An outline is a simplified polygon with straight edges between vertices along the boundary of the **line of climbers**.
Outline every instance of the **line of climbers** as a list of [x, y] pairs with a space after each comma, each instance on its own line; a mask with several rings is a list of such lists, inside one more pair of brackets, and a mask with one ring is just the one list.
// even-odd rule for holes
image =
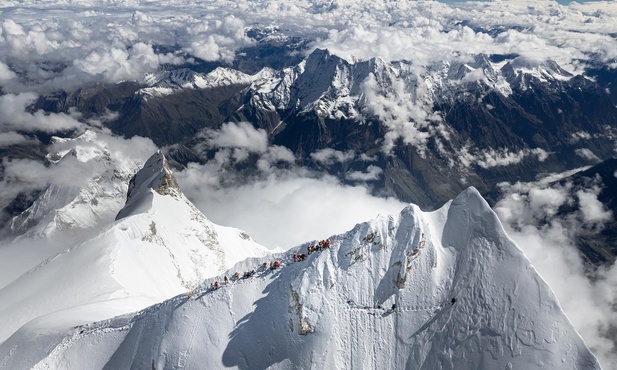
[[[308, 246], [308, 254], [318, 251], [320, 251], [326, 248], [330, 248], [331, 243], [329, 239], [324, 240], [320, 240], [318, 244]], [[263, 272], [270, 270], [276, 270], [281, 266], [281, 262], [278, 259], [269, 263], [265, 262], [261, 266]], [[307, 254], [301, 253], [293, 253], [293, 261], [296, 262], [303, 261], [307, 258]], [[246, 279], [250, 278], [256, 274], [256, 269], [252, 269], [251, 271], [244, 272], [242, 279]], [[218, 289], [222, 284], [217, 280], [210, 285], [210, 289]], [[233, 281], [241, 280], [239, 272], [235, 272], [232, 276]], [[225, 285], [227, 285], [232, 281], [225, 275], [223, 283]], [[189, 294], [189, 298], [193, 295]]]

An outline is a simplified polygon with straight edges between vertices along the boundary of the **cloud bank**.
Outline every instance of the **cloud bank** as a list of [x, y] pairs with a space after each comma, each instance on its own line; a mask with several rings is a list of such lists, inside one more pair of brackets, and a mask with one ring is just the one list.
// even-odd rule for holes
[[[494, 208], [509, 235], [525, 253], [531, 262], [559, 299], [565, 313], [604, 366], [617, 362], [617, 343], [612, 334], [617, 323], [617, 312], [615, 308], [617, 293], [614, 288], [617, 281], [617, 265], [603, 267], [590, 278], [588, 269], [585, 265], [575, 244], [576, 236], [587, 230], [600, 228], [615, 216], [597, 199], [601, 186], [600, 182], [585, 189], [575, 189], [572, 183], [566, 182], [549, 184], [545, 182], [508, 184], [500, 184], [504, 195]], [[562, 206], [573, 208], [572, 212], [565, 214], [557, 213]]]
[[0, 6], [0, 86], [7, 92], [19, 92], [44, 89], [73, 88], [85, 83], [131, 80], [142, 81], [145, 73], [154, 71], [165, 65], [192, 63], [195, 59], [225, 63], [231, 62], [240, 50], [256, 43], [245, 33], [248, 27], [276, 27], [291, 36], [301, 36], [313, 41], [313, 47], [327, 48], [333, 53], [350, 60], [379, 56], [387, 60], [410, 60], [419, 68], [442, 61], [465, 60], [476, 53], [499, 54], [518, 54], [531, 60], [554, 60], [571, 72], [581, 71], [588, 59], [617, 64], [617, 43], [613, 21], [617, 16], [614, 2], [561, 5], [549, 0], [532, 4], [524, 2], [476, 2], [449, 4], [434, 2], [396, 2], [357, 0], [320, 1], [302, 0], [286, 3], [270, 0], [256, 2], [217, 0], [204, 2], [162, 1], [155, 3], [128, 1], [98, 1], [88, 0], [67, 2], [9, 1]]

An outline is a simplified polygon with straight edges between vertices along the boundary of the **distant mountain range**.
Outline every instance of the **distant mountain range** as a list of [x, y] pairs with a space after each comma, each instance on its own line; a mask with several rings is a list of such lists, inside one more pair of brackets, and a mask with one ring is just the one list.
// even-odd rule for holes
[[[167, 153], [180, 165], [191, 161], [208, 161], [208, 155], [194, 150], [200, 139], [195, 136], [204, 129], [216, 129], [223, 123], [244, 121], [267, 131], [270, 143], [290, 148], [300, 164], [327, 172], [349, 182], [344, 175], [349, 171], [365, 171], [368, 157], [384, 174], [368, 183], [381, 195], [390, 195], [434, 209], [471, 184], [484, 193], [491, 191], [497, 182], [518, 180], [529, 181], [543, 173], [559, 172], [596, 163], [613, 155], [617, 121], [617, 99], [613, 90], [614, 72], [605, 66], [574, 77], [552, 61], [539, 63], [516, 55], [476, 55], [468, 63], [448, 62], [420, 67], [406, 61], [386, 62], [378, 58], [350, 63], [324, 50], [316, 50], [298, 64], [278, 70], [267, 67], [252, 75], [230, 68], [217, 68], [207, 73], [198, 73], [189, 69], [171, 70], [147, 77], [145, 85], [129, 82], [108, 86], [99, 85], [41, 99], [35, 107], [57, 112], [74, 107], [86, 117], [111, 111], [119, 113], [117, 118], [105, 124], [115, 132], [127, 136], [138, 135], [151, 138], [158, 146], [174, 145], [182, 155], [175, 159], [173, 151]], [[354, 153], [354, 158], [334, 165], [317, 164], [310, 155], [325, 148]]]

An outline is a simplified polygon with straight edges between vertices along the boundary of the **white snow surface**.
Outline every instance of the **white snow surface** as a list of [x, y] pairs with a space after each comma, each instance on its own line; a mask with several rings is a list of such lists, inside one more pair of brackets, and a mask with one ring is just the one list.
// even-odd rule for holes
[[82, 243], [71, 246], [59, 254], [48, 259], [0, 290], [0, 342], [5, 340], [24, 324], [40, 327], [60, 327], [64, 330], [78, 323], [93, 322], [129, 312], [133, 312], [197, 287], [206, 278], [218, 275], [245, 258], [269, 255], [268, 249], [258, 244], [242, 231], [213, 224], [185, 197], [179, 189], [162, 153], [157, 152], [135, 176], [130, 185], [127, 203], [113, 223], [96, 236]]
[[19, 215], [13, 218], [8, 225], [10, 232], [25, 238], [32, 238], [69, 239], [78, 235], [82, 231], [89, 231], [98, 224], [111, 222], [114, 216], [122, 207], [122, 200], [127, 189], [126, 185], [133, 174], [139, 169], [139, 165], [136, 161], [115, 155], [104, 140], [92, 130], [86, 130], [83, 134], [73, 139], [53, 138], [55, 143], [65, 142], [72, 142], [72, 149], [49, 154], [48, 157], [58, 164], [72, 157], [76, 158], [78, 162], [87, 163], [93, 167], [105, 169], [89, 177], [83, 184], [75, 185], [63, 185], [51, 184], [31, 206]]
[[198, 89], [206, 89], [225, 86], [238, 85], [248, 85], [256, 80], [270, 77], [275, 72], [267, 67], [253, 75], [246, 74], [231, 68], [219, 67], [214, 70], [206, 74], [199, 73], [186, 69], [181, 69], [148, 74], [145, 79], [146, 86], [138, 91], [148, 96], [162, 97], [179, 92], [183, 90]]
[[[208, 280], [190, 296], [186, 293], [137, 313], [71, 328], [33, 321], [0, 345], [0, 367], [8, 369], [27, 368], [158, 368], [216, 369], [226, 367], [244, 369], [528, 369], [598, 369], [599, 365], [564, 314], [549, 287], [539, 276], [521, 251], [505, 233], [497, 217], [475, 189], [470, 188], [436, 212], [427, 213], [412, 205], [398, 215], [386, 216], [358, 225], [351, 232], [331, 237], [332, 247], [309, 255], [306, 261], [293, 262], [288, 253], [279, 255], [283, 265], [277, 270], [257, 268], [273, 259], [250, 259], [240, 263], [227, 273], [257, 269], [255, 276], [233, 282], [216, 289], [208, 288], [212, 280]], [[297, 250], [305, 252], [308, 243]]]

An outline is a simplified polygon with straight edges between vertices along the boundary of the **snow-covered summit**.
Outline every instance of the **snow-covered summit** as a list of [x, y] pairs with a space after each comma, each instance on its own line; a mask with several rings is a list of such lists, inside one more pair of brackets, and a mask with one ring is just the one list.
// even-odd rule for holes
[[177, 70], [163, 71], [147, 75], [144, 82], [147, 86], [139, 90], [143, 94], [150, 96], [160, 97], [172, 94], [183, 90], [204, 89], [235, 85], [248, 85], [252, 82], [258, 79], [266, 78], [274, 73], [271, 69], [265, 68], [254, 75], [250, 75], [234, 69], [223, 67], [219, 67], [206, 74], [196, 72], [185, 68]]
[[[330, 238], [331, 245], [308, 255], [306, 260], [295, 262], [290, 255], [293, 251], [277, 256], [282, 263], [280, 268], [272, 270], [266, 264], [276, 258], [245, 260], [226, 273], [256, 270], [254, 275], [217, 288], [209, 288], [210, 279], [191, 295], [182, 295], [136, 314], [60, 331], [42, 327], [36, 322], [25, 327], [0, 346], [0, 356], [8, 367], [60, 367], [66, 363], [74, 367], [105, 368], [157, 367], [208, 368], [236, 367], [241, 369], [344, 368], [381, 369], [523, 369], [539, 367], [554, 369], [599, 369], [598, 363], [563, 313], [554, 295], [520, 250], [505, 233], [497, 217], [475, 189], [470, 188], [437, 211], [428, 214], [412, 204], [397, 215], [385, 216], [358, 225], [351, 231]], [[309, 242], [296, 250], [305, 254]]]
[[159, 150], [153, 155], [148, 160], [145, 164], [130, 180], [127, 194], [127, 200], [125, 206], [117, 215], [116, 220], [120, 219], [139, 212], [140, 207], [148, 207], [148, 204], [142, 204], [152, 200], [151, 191], [154, 191], [160, 195], [180, 196], [181, 192], [176, 180], [163, 153]]
[[68, 246], [65, 250], [43, 262], [0, 290], [0, 343], [23, 325], [34, 320], [41, 325], [57, 325], [65, 329], [79, 322], [91, 322], [138, 310], [196, 287], [209, 277], [219, 275], [239, 261], [251, 257], [264, 257], [270, 252], [240, 230], [213, 224], [182, 194], [162, 153], [156, 152], [146, 163], [144, 167], [133, 176], [125, 207], [119, 212], [117, 220], [82, 243]]
[[51, 138], [54, 145], [47, 157], [51, 164], [49, 168], [67, 172], [67, 168], [87, 168], [79, 173], [85, 179], [80, 182], [53, 183], [48, 186], [37, 200], [26, 210], [12, 219], [3, 232], [12, 235], [23, 235], [23, 238], [42, 238], [67, 240], [76, 234], [80, 235], [94, 228], [101, 223], [110, 223], [122, 206], [122, 199], [127, 190], [127, 183], [131, 176], [139, 167], [142, 159], [138, 153], [132, 153], [130, 159], [127, 154], [117, 150], [112, 137], [88, 129], [75, 138]]

